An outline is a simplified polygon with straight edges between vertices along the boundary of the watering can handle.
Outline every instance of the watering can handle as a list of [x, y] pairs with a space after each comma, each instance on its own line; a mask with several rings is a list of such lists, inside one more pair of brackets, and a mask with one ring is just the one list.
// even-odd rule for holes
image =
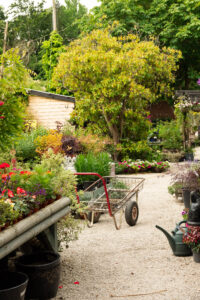
[[186, 220], [182, 220], [184, 221], [180, 221], [178, 224], [179, 228], [180, 226], [180, 225], [187, 222]]
[[186, 223], [185, 219], [184, 221], [179, 222], [178, 227], [181, 232], [185, 234], [186, 232], [180, 225], [184, 223]]

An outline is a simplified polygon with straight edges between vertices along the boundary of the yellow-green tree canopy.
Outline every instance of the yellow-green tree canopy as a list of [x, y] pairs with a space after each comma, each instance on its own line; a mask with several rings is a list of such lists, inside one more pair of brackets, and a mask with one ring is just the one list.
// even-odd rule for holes
[[175, 79], [176, 63], [181, 55], [178, 51], [167, 48], [160, 49], [153, 41], [140, 41], [138, 37], [134, 35], [129, 35], [125, 37], [112, 37], [108, 29], [105, 30], [96, 30], [80, 39], [73, 42], [68, 46], [66, 52], [61, 54], [58, 65], [54, 70], [53, 81], [59, 92], [63, 86], [73, 92], [76, 98], [76, 107], [75, 111], [76, 121], [81, 125], [88, 121], [93, 126], [97, 125], [104, 133], [106, 130], [113, 139], [115, 145], [119, 143], [121, 139], [127, 138], [134, 139], [134, 124], [136, 117], [139, 123], [146, 115], [146, 109], [149, 104], [162, 94], [169, 96], [171, 92], [170, 83], [173, 83]]

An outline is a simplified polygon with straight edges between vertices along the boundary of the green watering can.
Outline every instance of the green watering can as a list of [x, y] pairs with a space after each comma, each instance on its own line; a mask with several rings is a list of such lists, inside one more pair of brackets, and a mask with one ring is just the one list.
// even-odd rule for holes
[[169, 234], [166, 230], [161, 227], [157, 225], [155, 227], [163, 232], [167, 238], [172, 250], [174, 255], [177, 256], [188, 256], [192, 255], [192, 251], [191, 250], [187, 245], [183, 243], [183, 236], [185, 232], [186, 234], [187, 228], [188, 227], [181, 227], [181, 224], [185, 224], [186, 222], [187, 221], [182, 221], [178, 223], [175, 228], [172, 232], [172, 235]]

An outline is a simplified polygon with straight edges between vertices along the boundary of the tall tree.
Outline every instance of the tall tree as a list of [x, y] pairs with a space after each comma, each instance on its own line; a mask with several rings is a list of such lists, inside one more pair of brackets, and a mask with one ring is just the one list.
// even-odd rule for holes
[[58, 23], [58, 30], [63, 38], [64, 44], [70, 44], [68, 43], [75, 39], [80, 35], [81, 31], [79, 27], [79, 22], [81, 18], [87, 14], [87, 10], [85, 6], [81, 4], [79, 0], [65, 0], [66, 5], [64, 6], [59, 6], [59, 4], [57, 9]]
[[44, 10], [44, 0], [42, 0], [37, 4], [32, 0], [15, 0], [15, 2], [11, 4], [9, 12], [12, 16], [12, 20], [9, 22], [9, 26], [8, 45], [10, 48], [17, 47], [19, 48], [21, 56], [25, 65], [29, 68], [39, 73], [39, 59], [40, 61], [39, 53], [40, 47], [42, 42], [46, 39], [48, 39], [52, 30], [52, 13], [50, 9]]
[[180, 63], [179, 77], [177, 83], [179, 88], [189, 89], [191, 86], [191, 81], [196, 82], [200, 72], [200, 57], [199, 53], [200, 37], [200, 4], [199, 0], [154, 0], [149, 11], [149, 22], [151, 25], [151, 30], [148, 23], [148, 28], [154, 36], [158, 36], [161, 44], [177, 49], [181, 50], [183, 57]]
[[146, 110], [148, 105], [152, 102], [160, 95], [170, 94], [170, 83], [175, 81], [174, 72], [177, 68], [176, 63], [181, 54], [175, 50], [164, 48], [161, 50], [152, 41], [146, 42], [141, 42], [137, 36], [129, 35], [126, 37], [112, 37], [108, 30], [96, 30], [79, 40], [74, 41], [67, 47], [67, 51], [61, 54], [58, 65], [54, 70], [53, 80], [59, 91], [62, 86], [69, 90], [74, 92], [76, 99], [76, 104], [75, 115], [78, 123], [81, 125], [88, 121], [93, 129], [98, 125], [100, 132], [107, 132], [112, 138], [116, 147], [123, 138], [135, 139], [135, 124], [137, 119], [137, 126], [143, 123], [147, 114]]
[[147, 13], [146, 9], [149, 7], [152, 0], [147, 1], [139, 0], [102, 0], [100, 6], [94, 8], [90, 14], [82, 19], [81, 25], [84, 31], [89, 32], [94, 29], [101, 28], [106, 28], [110, 24], [116, 21], [118, 24], [115, 28], [113, 34], [116, 35], [126, 34], [129, 32], [135, 32], [139, 33], [140, 28], [143, 23], [147, 22]]

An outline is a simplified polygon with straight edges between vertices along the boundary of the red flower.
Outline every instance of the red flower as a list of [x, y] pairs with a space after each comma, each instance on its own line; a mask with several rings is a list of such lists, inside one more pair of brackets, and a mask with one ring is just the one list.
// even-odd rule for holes
[[27, 194], [25, 190], [19, 187], [17, 187], [17, 194], [25, 194], [26, 195]]
[[0, 116], [0, 119], [5, 119], [5, 116]]
[[0, 101], [0, 106], [4, 105], [4, 102], [2, 101]]
[[10, 165], [6, 163], [2, 163], [0, 166], [0, 169], [4, 169], [10, 167]]
[[14, 172], [10, 172], [9, 174], [10, 178], [14, 173], [15, 176], [15, 173]]
[[2, 193], [3, 196], [6, 191], [8, 192], [8, 197], [10, 198], [14, 197], [14, 195], [12, 191], [8, 189], [9, 190], [3, 190]]
[[5, 179], [6, 181], [8, 174], [2, 174], [1, 176], [4, 181]]
[[29, 171], [21, 171], [20, 174], [25, 174], [30, 175], [33, 174]]

